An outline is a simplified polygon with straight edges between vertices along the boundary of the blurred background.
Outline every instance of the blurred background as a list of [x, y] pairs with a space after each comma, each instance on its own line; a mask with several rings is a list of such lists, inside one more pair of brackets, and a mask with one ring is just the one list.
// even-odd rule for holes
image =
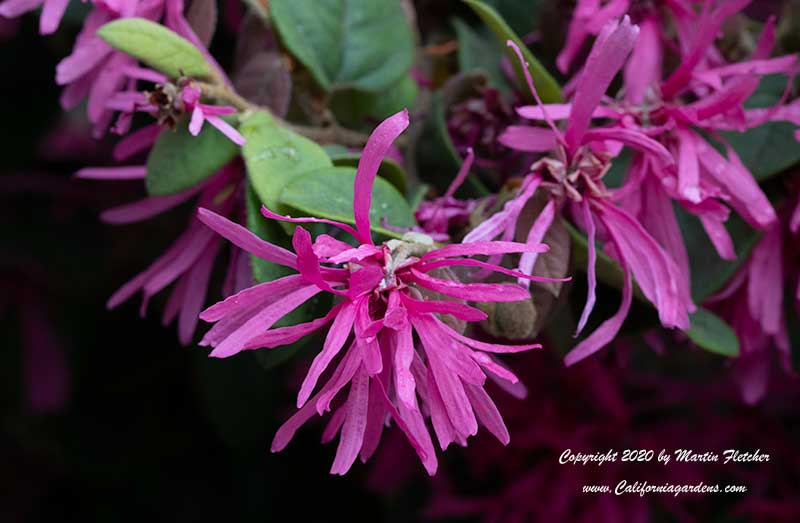
[[[0, 332], [4, 357], [0, 372], [0, 522], [99, 521], [332, 521], [723, 521], [800, 522], [800, 418], [797, 414], [800, 387], [777, 371], [767, 399], [755, 407], [742, 406], [721, 359], [693, 349], [681, 338], [661, 338], [671, 354], [663, 359], [639, 337], [623, 338], [615, 349], [566, 371], [557, 355], [543, 350], [511, 362], [530, 387], [527, 401], [501, 397], [499, 403], [512, 433], [508, 448], [481, 433], [468, 449], [448, 449], [436, 478], [428, 478], [402, 438], [386, 437], [377, 456], [366, 465], [359, 464], [344, 478], [327, 474], [335, 446], [319, 444], [322, 423], [310, 423], [280, 455], [268, 452], [273, 433], [293, 411], [293, 394], [308, 362], [305, 354], [265, 371], [250, 352], [224, 360], [208, 360], [206, 348], [179, 345], [174, 327], [161, 327], [161, 299], [141, 318], [137, 299], [109, 312], [104, 302], [122, 284], [151, 262], [185, 226], [189, 209], [178, 209], [137, 225], [102, 225], [97, 216], [103, 210], [144, 196], [140, 182], [81, 182], [70, 177], [81, 166], [110, 164], [113, 138], [94, 141], [81, 109], [64, 114], [52, 76], [56, 63], [68, 53], [84, 12], [74, 1], [60, 31], [47, 39], [38, 36], [36, 15], [0, 23], [0, 116], [3, 128], [0, 161]], [[773, 456], [769, 463], [741, 466], [692, 466], [630, 465], [589, 469], [557, 465], [558, 454], [569, 447], [590, 451], [631, 448], [761, 449]], [[695, 481], [746, 484], [750, 491], [743, 495], [615, 497], [580, 494], [582, 484], [620, 480]], [[427, 39], [443, 43], [452, 37], [447, 20], [456, 15], [477, 24], [465, 8], [424, 0], [416, 4]], [[231, 56], [239, 3], [224, 3], [224, 18], [211, 51], [224, 62]], [[541, 16], [554, 24], [567, 22], [554, 7]], [[542, 47], [561, 45], [544, 35]], [[782, 3], [764, 2], [766, 12]]]

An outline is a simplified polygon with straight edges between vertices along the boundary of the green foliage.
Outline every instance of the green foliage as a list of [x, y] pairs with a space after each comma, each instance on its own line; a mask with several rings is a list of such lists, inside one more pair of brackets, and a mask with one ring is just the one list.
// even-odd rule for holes
[[[215, 173], [239, 154], [240, 148], [212, 125], [204, 125], [198, 136], [193, 136], [189, 133], [187, 120], [181, 120], [175, 129], [162, 131], [150, 153], [147, 163], [146, 187], [150, 195], [165, 195], [175, 193], [190, 188]], [[235, 124], [235, 118], [225, 118], [230, 124]]]
[[[758, 181], [762, 182], [782, 172], [800, 161], [800, 143], [794, 137], [796, 126], [789, 121], [769, 122], [744, 132], [721, 132], [722, 137], [728, 141], [744, 164]], [[787, 78], [781, 75], [770, 75], [761, 80], [758, 90], [744, 103], [747, 108], [764, 108], [772, 106], [779, 102], [786, 87]]]
[[376, 123], [406, 108], [413, 108], [417, 98], [419, 88], [415, 80], [409, 75], [404, 75], [400, 81], [377, 93], [372, 93], [350, 89], [338, 91], [332, 96], [330, 102], [331, 108], [340, 123], [350, 127], [364, 127], [373, 128]]
[[[280, 197], [281, 204], [304, 215], [330, 219], [353, 224], [353, 199], [355, 175], [355, 169], [347, 167], [329, 167], [307, 173], [292, 180], [284, 187]], [[382, 178], [377, 177], [374, 183], [370, 213], [372, 231], [391, 237], [401, 237], [402, 234], [387, 229], [382, 226], [382, 218], [390, 225], [398, 227], [410, 227], [415, 225], [413, 214], [407, 202], [394, 186]]]
[[519, 46], [526, 61], [534, 83], [540, 96], [545, 103], [559, 102], [563, 99], [560, 88], [557, 82], [535, 57], [497, 11], [490, 6], [478, 0], [464, 0], [481, 18], [494, 34], [498, 41], [503, 47], [514, 69], [520, 90], [527, 94], [529, 90], [524, 75], [522, 67], [514, 51], [505, 44], [510, 39]]
[[[401, 194], [406, 194], [407, 190], [407, 182], [405, 172], [401, 166], [394, 161], [388, 158], [384, 158], [378, 170], [378, 175], [394, 185]], [[361, 155], [357, 153], [351, 153], [346, 150], [343, 152], [339, 151], [335, 152], [328, 152], [335, 166], [356, 167], [358, 165]]]
[[352, 88], [364, 91], [377, 92], [383, 91], [400, 80], [412, 64], [414, 49], [413, 36], [400, 3], [395, 0], [350, 1], [346, 0], [271, 0], [269, 4], [271, 17], [287, 49], [302, 62], [322, 88], [327, 91], [343, 88]]
[[731, 262], [721, 259], [707, 235], [698, 218], [690, 214], [682, 208], [675, 206], [675, 211], [689, 257], [691, 276], [692, 295], [694, 300], [699, 303], [718, 291], [726, 284], [747, 257], [759, 236], [758, 232], [751, 228], [737, 215], [732, 213], [726, 225], [733, 242], [737, 258]]
[[140, 18], [122, 18], [104, 25], [97, 31], [98, 35], [114, 48], [138, 59], [147, 65], [162, 72], [172, 78], [187, 76], [197, 78], [204, 78], [211, 75], [211, 69], [200, 51], [190, 42], [162, 25]]
[[247, 169], [248, 177], [259, 199], [271, 210], [278, 212], [279, 197], [285, 185], [303, 173], [333, 165], [325, 150], [314, 142], [293, 132], [277, 123], [270, 115], [264, 112], [257, 112], [246, 118], [242, 123], [240, 130], [247, 141], [243, 148], [243, 153]]
[[488, 30], [475, 30], [463, 21], [456, 19], [453, 23], [458, 41], [458, 55], [459, 71], [464, 72], [479, 70], [485, 72], [490, 84], [504, 93], [510, 92], [510, 88], [501, 67], [501, 59], [503, 51], [501, 47], [491, 34], [487, 34]]
[[730, 357], [734, 357], [738, 356], [740, 347], [738, 338], [730, 326], [724, 321], [716, 315], [705, 308], [699, 307], [697, 311], [690, 316], [691, 323], [691, 327], [686, 333], [689, 338], [698, 346], [707, 351], [724, 356]]

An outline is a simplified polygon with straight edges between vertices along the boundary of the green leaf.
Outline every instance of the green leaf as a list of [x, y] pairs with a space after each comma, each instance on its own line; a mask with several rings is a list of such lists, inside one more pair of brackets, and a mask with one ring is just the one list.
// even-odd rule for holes
[[561, 90], [557, 82], [535, 57], [526, 46], [495, 9], [478, 0], [464, 0], [480, 17], [493, 33], [504, 49], [514, 69], [520, 89], [525, 93], [529, 91], [521, 65], [514, 51], [506, 45], [506, 40], [511, 40], [519, 46], [528, 65], [528, 68], [538, 92], [544, 103], [554, 103], [563, 101]]
[[172, 78], [187, 76], [197, 78], [204, 78], [211, 75], [211, 69], [200, 51], [190, 42], [164, 26], [142, 18], [122, 18], [104, 25], [96, 33], [114, 48], [138, 59], [147, 65], [162, 72]]
[[[732, 146], [745, 165], [759, 182], [764, 181], [784, 171], [800, 161], [800, 143], [794, 137], [796, 126], [789, 122], [769, 122], [744, 132], [724, 132], [720, 133]], [[770, 107], [779, 102], [786, 87], [787, 79], [784, 75], [775, 74], [764, 77], [755, 93], [744, 103], [747, 109]]]
[[[287, 207], [294, 209], [305, 215], [335, 220], [347, 223], [354, 224], [353, 209], [353, 199], [355, 175], [355, 169], [347, 167], [329, 167], [310, 172], [294, 179], [285, 186], [280, 198], [281, 203]], [[408, 228], [415, 225], [414, 216], [408, 204], [395, 187], [382, 178], [377, 177], [374, 183], [370, 213], [370, 218], [373, 231], [390, 237], [400, 238], [403, 234], [381, 227], [383, 217], [392, 226]]]
[[[190, 188], [215, 173], [239, 154], [240, 148], [212, 125], [204, 125], [198, 136], [193, 136], [189, 133], [187, 121], [183, 120], [172, 130], [165, 130], [159, 136], [148, 157], [147, 168], [146, 187], [150, 195], [166, 195]], [[228, 117], [227, 122], [234, 124], [236, 119]]]
[[241, 123], [240, 131], [247, 141], [243, 148], [243, 153], [247, 169], [248, 177], [260, 201], [272, 210], [278, 212], [279, 197], [285, 185], [304, 173], [333, 165], [324, 149], [312, 141], [277, 124], [271, 116], [264, 112], [258, 112], [251, 115]]
[[[378, 170], [378, 176], [388, 181], [397, 188], [401, 194], [405, 194], [407, 189], [406, 174], [402, 167], [394, 161], [388, 158], [384, 158]], [[357, 153], [346, 152], [339, 152], [329, 153], [334, 165], [336, 166], [357, 167], [361, 155]]]
[[271, 0], [269, 4], [271, 17], [283, 42], [290, 52], [302, 62], [324, 90], [329, 91], [346, 87], [375, 92], [384, 90], [401, 79], [411, 66], [414, 52], [413, 36], [399, 0], [376, 0], [364, 1], [342, 0]]
[[495, 8], [497, 11], [515, 32], [517, 34], [526, 35], [537, 29], [542, 7], [542, 2], [538, 0], [485, 0], [485, 2]]
[[734, 132], [721, 132], [722, 136], [728, 141], [735, 150], [744, 164], [760, 183], [784, 171], [800, 161], [800, 143], [794, 138], [795, 125], [789, 122], [769, 122], [760, 126], [742, 133]]
[[691, 327], [686, 333], [689, 338], [697, 345], [701, 348], [710, 352], [724, 356], [731, 357], [735, 357], [739, 355], [739, 340], [735, 333], [729, 325], [715, 314], [704, 308], [699, 307], [697, 311], [690, 315]]
[[732, 213], [726, 225], [733, 242], [737, 256], [736, 260], [728, 261], [721, 259], [706, 233], [698, 218], [678, 206], [674, 206], [676, 215], [689, 256], [691, 276], [692, 296], [696, 303], [700, 303], [713, 294], [720, 290], [731, 278], [746, 258], [759, 237], [759, 233], [746, 224], [738, 215]]
[[486, 34], [487, 30], [478, 32], [459, 19], [455, 19], [453, 23], [458, 41], [458, 56], [459, 70], [463, 72], [481, 70], [486, 73], [491, 85], [497, 88], [504, 93], [510, 93], [510, 88], [501, 67], [502, 49], [492, 35]]
[[406, 108], [413, 108], [419, 91], [418, 83], [409, 75], [405, 75], [399, 82], [378, 93], [373, 93], [351, 89], [337, 91], [331, 98], [330, 107], [339, 122], [347, 127], [367, 127], [372, 128], [378, 122]]

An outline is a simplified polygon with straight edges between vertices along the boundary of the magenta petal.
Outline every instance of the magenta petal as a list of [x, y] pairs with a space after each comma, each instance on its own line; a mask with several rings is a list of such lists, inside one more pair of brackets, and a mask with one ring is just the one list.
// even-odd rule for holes
[[379, 124], [371, 134], [365, 146], [359, 161], [354, 187], [354, 195], [353, 208], [356, 227], [358, 233], [357, 238], [363, 243], [372, 243], [371, 237], [369, 212], [371, 204], [373, 184], [379, 167], [392, 143], [408, 126], [409, 122], [408, 111], [405, 109], [387, 118]]
[[587, 299], [582, 312], [576, 329], [575, 336], [579, 334], [585, 326], [596, 302], [596, 227], [592, 215], [588, 199], [584, 199], [582, 203], [583, 219], [587, 231], [588, 257], [587, 267], [588, 289]]
[[368, 419], [369, 385], [370, 379], [362, 366], [353, 378], [348, 399], [345, 405], [347, 409], [336, 454], [330, 473], [344, 475], [354, 463], [362, 444]]
[[309, 285], [300, 275], [294, 274], [271, 281], [261, 283], [243, 290], [211, 306], [200, 314], [200, 318], [207, 322], [215, 322], [239, 311], [257, 305], [269, 305], [289, 293]]
[[294, 232], [292, 241], [297, 257], [297, 267], [302, 276], [308, 281], [315, 284], [321, 289], [334, 294], [343, 294], [343, 291], [334, 290], [323, 278], [319, 263], [319, 259], [313, 250], [310, 233], [301, 227], [296, 227]]
[[604, 28], [593, 47], [577, 82], [572, 111], [565, 135], [565, 140], [569, 150], [574, 151], [582, 143], [593, 113], [617, 72], [621, 69], [637, 38], [639, 30], [637, 26], [631, 24], [630, 19], [626, 16], [621, 23], [612, 22]]
[[69, 2], [69, 0], [44, 0], [42, 13], [40, 19], [40, 34], [51, 34], [57, 29], [63, 16]]
[[632, 292], [632, 284], [630, 271], [625, 268], [625, 280], [622, 292], [622, 297], [620, 308], [614, 316], [605, 321], [588, 337], [571, 350], [565, 357], [564, 361], [568, 367], [580, 361], [593, 354], [605, 346], [613, 340], [621, 327], [628, 313], [631, 304]]
[[297, 269], [297, 256], [293, 253], [263, 240], [247, 229], [207, 209], [200, 208], [197, 215], [199, 220], [238, 247], [267, 261]]
[[510, 436], [503, 420], [496, 406], [484, 389], [480, 387], [472, 385], [466, 385], [465, 390], [478, 419], [503, 445], [507, 445], [510, 441]]
[[414, 280], [420, 285], [436, 292], [457, 298], [473, 301], [500, 302], [520, 301], [530, 299], [529, 291], [523, 287], [513, 284], [498, 284], [476, 283], [468, 284], [435, 278], [411, 268], [410, 272]]
[[549, 251], [549, 246], [539, 243], [527, 243], [500, 241], [477, 241], [472, 243], [451, 244], [428, 252], [420, 258], [421, 261], [458, 256], [490, 255], [501, 254], [532, 253], [541, 253]]
[[232, 332], [215, 347], [209, 356], [222, 358], [231, 356], [241, 351], [249, 341], [268, 329], [278, 320], [320, 292], [318, 287], [310, 285], [291, 292], [261, 310]]
[[475, 155], [472, 147], [467, 147], [467, 157], [463, 162], [456, 176], [449, 186], [444, 196], [445, 199], [453, 197], [453, 196], [458, 188], [463, 182], [468, 174], [474, 161]]
[[437, 318], [437, 325], [441, 328], [452, 338], [468, 346], [481, 351], [496, 353], [515, 353], [533, 349], [541, 348], [542, 344], [508, 345], [489, 343], [483, 342], [469, 338], [457, 332], [439, 320]]
[[273, 348], [293, 343], [305, 336], [315, 332], [328, 323], [338, 315], [342, 305], [340, 304], [335, 306], [323, 317], [312, 320], [312, 321], [290, 326], [271, 329], [265, 333], [255, 337], [246, 343], [243, 350], [247, 350], [259, 348]]
[[406, 307], [415, 313], [430, 313], [447, 314], [469, 322], [481, 321], [487, 318], [487, 314], [480, 310], [462, 303], [453, 301], [422, 301], [413, 299], [401, 293], [400, 297]]
[[194, 136], [196, 136], [200, 133], [204, 120], [204, 115], [201, 107], [198, 103], [194, 109], [192, 113], [188, 128], [189, 132]]
[[262, 215], [267, 218], [282, 221], [286, 221], [292, 223], [323, 223], [335, 226], [343, 230], [354, 237], [358, 237], [355, 229], [346, 224], [332, 220], [309, 217], [304, 217], [294, 218], [290, 216], [285, 216], [277, 214], [269, 210], [266, 206], [262, 206], [261, 211]]
[[355, 316], [355, 306], [349, 302], [344, 302], [339, 312], [334, 319], [321, 350], [314, 359], [305, 377], [298, 394], [297, 403], [298, 408], [302, 407], [311, 395], [320, 376], [325, 370], [344, 345], [353, 327]]
[[553, 150], [556, 145], [556, 136], [552, 130], [540, 127], [524, 126], [513, 125], [506, 128], [496, 141], [512, 149], [529, 152], [547, 152]]
[[644, 101], [647, 90], [661, 80], [662, 68], [662, 58], [663, 54], [660, 36], [659, 22], [653, 17], [648, 17], [639, 23], [640, 31], [638, 39], [624, 70], [625, 90], [625, 99], [634, 104], [640, 104]]
[[107, 167], [83, 168], [76, 172], [74, 177], [83, 179], [108, 180], [129, 180], [144, 179], [147, 174], [147, 170], [146, 166], [125, 166], [121, 167]]
[[640, 132], [628, 129], [617, 127], [606, 127], [587, 130], [583, 133], [583, 141], [585, 142], [609, 140], [619, 142], [647, 154], [661, 164], [666, 165], [670, 165], [674, 163], [673, 157], [670, 153], [662, 144]]
[[206, 120], [237, 145], [241, 146], [245, 144], [246, 140], [237, 130], [224, 120], [216, 116], [206, 116]]
[[[533, 224], [529, 232], [526, 240], [526, 244], [533, 245], [540, 245], [553, 222], [555, 214], [555, 204], [554, 200], [550, 199]], [[534, 266], [538, 257], [538, 253], [527, 252], [522, 254], [518, 267], [520, 272], [526, 275], [533, 275]], [[528, 288], [530, 280], [527, 278], [519, 278], [518, 283]]]

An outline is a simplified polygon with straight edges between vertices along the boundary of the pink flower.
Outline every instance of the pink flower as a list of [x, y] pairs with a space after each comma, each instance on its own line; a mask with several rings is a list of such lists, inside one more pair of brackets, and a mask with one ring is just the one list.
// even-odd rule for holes
[[448, 233], [453, 226], [462, 226], [468, 223], [471, 214], [478, 208], [479, 200], [460, 200], [454, 197], [456, 189], [461, 185], [468, 174], [475, 158], [472, 148], [467, 148], [467, 156], [457, 174], [443, 196], [429, 201], [424, 201], [420, 204], [415, 216], [417, 221], [421, 224], [421, 231], [431, 236], [436, 240], [445, 240], [449, 238]]
[[15, 18], [41, 7], [42, 11], [40, 19], [40, 34], [50, 34], [56, 31], [67, 7], [69, 0], [6, 0], [0, 4], [0, 16], [7, 18]]
[[243, 145], [245, 141], [244, 137], [234, 128], [219, 117], [223, 115], [235, 114], [236, 109], [232, 107], [221, 107], [204, 104], [199, 103], [201, 92], [198, 88], [188, 84], [181, 91], [181, 97], [185, 106], [187, 111], [191, 111], [192, 116], [189, 125], [189, 130], [192, 135], [197, 136], [201, 129], [204, 121], [208, 121], [212, 125], [238, 145]]
[[[786, 373], [794, 375], [791, 360], [791, 350], [786, 321], [783, 289], [791, 285], [797, 271], [788, 257], [788, 252], [796, 251], [798, 240], [796, 236], [800, 229], [798, 205], [791, 217], [786, 213], [786, 223], [777, 223], [766, 232], [753, 249], [747, 260], [724, 289], [707, 300], [710, 306], [729, 322], [738, 336], [740, 343], [740, 356], [734, 361], [734, 377], [739, 386], [743, 400], [748, 404], [756, 404], [766, 395], [774, 353]], [[800, 305], [800, 282], [795, 290], [796, 305]]]
[[[598, 222], [607, 253], [618, 261], [625, 274], [621, 305], [618, 312], [572, 350], [564, 360], [570, 365], [592, 354], [613, 340], [628, 313], [632, 296], [632, 272], [644, 295], [657, 309], [663, 327], [685, 329], [689, 327], [688, 314], [696, 309], [690, 297], [688, 275], [680, 270], [674, 261], [634, 217], [614, 203], [615, 194], [604, 186], [603, 178], [610, 165], [609, 143], [625, 144], [664, 170], [675, 170], [670, 152], [642, 132], [616, 127], [589, 128], [594, 115], [607, 113], [599, 104], [614, 77], [622, 67], [637, 38], [638, 30], [626, 16], [621, 23], [611, 22], [601, 31], [577, 80], [572, 104], [542, 105], [531, 79], [529, 85], [540, 106], [522, 107], [517, 110], [523, 117], [544, 118], [549, 127], [510, 126], [499, 140], [511, 148], [534, 152], [545, 152], [555, 149], [556, 158], [545, 158], [535, 163], [524, 180], [517, 196], [506, 203], [504, 209], [471, 231], [463, 241], [483, 241], [499, 236], [504, 239], [514, 238], [517, 220], [524, 206], [539, 188], [550, 191], [550, 199], [528, 233], [528, 242], [538, 243], [544, 237], [558, 211], [566, 205], [588, 233], [589, 258], [588, 262], [589, 294], [576, 334], [584, 328], [595, 302], [595, 242]], [[536, 253], [521, 256], [519, 270], [529, 274], [536, 262]], [[567, 119], [567, 126], [563, 134], [555, 125], [554, 119]], [[522, 60], [521, 54], [513, 43], [509, 42]]]
[[[93, 0], [94, 8], [85, 19], [83, 27], [77, 38], [72, 53], [61, 61], [56, 68], [56, 82], [65, 87], [61, 97], [61, 104], [64, 109], [72, 109], [88, 97], [87, 114], [94, 127], [95, 137], [101, 137], [109, 126], [115, 111], [119, 110], [120, 92], [136, 93], [137, 80], [146, 80], [158, 83], [157, 77], [164, 78], [159, 73], [145, 72], [138, 67], [135, 59], [123, 53], [116, 51], [97, 35], [97, 30], [110, 21], [121, 18], [137, 17], [155, 21], [164, 20], [164, 25], [193, 43], [223, 80], [228, 81], [224, 73], [199, 40], [183, 16], [183, 0], [123, 0], [117, 3], [106, 0]], [[131, 109], [124, 112], [114, 131], [122, 135], [129, 130]], [[127, 94], [134, 97], [131, 103], [137, 99], [136, 94]]]
[[[370, 136], [358, 166], [353, 203], [355, 226], [314, 218], [290, 218], [262, 209], [265, 217], [297, 223], [329, 223], [354, 238], [356, 247], [323, 233], [314, 240], [304, 228], [296, 227], [292, 242], [295, 253], [263, 241], [249, 231], [203, 208], [199, 212], [200, 220], [239, 247], [266, 260], [297, 270], [296, 274], [248, 288], [202, 312], [201, 319], [216, 323], [201, 342], [214, 348], [210, 356], [227, 357], [244, 350], [276, 347], [294, 342], [332, 322], [322, 348], [313, 361], [298, 394], [297, 405], [300, 410], [281, 427], [272, 443], [272, 451], [281, 451], [304, 422], [331, 409], [337, 394], [349, 384], [349, 395], [338, 404], [322, 437], [325, 442], [340, 434], [339, 444], [331, 473], [344, 474], [359, 455], [364, 462], [375, 450], [386, 422], [392, 419], [404, 433], [430, 474], [435, 473], [438, 464], [424, 417], [429, 416], [442, 450], [452, 442], [464, 445], [481, 423], [504, 444], [509, 437], [498, 410], [483, 388], [487, 377], [513, 383], [518, 379], [493, 357], [493, 353], [517, 352], [540, 346], [535, 344], [512, 346], [484, 343], [465, 336], [449, 325], [444, 315], [469, 323], [485, 319], [486, 315], [465, 301], [513, 301], [530, 299], [528, 289], [512, 284], [463, 283], [452, 275], [451, 267], [472, 267], [528, 279], [541, 279], [471, 258], [476, 255], [547, 252], [547, 245], [492, 241], [436, 247], [428, 236], [417, 233], [376, 245], [371, 236], [369, 213], [374, 177], [391, 143], [409, 124], [406, 110], [383, 121]], [[273, 328], [276, 321], [322, 291], [334, 295], [339, 302], [324, 316], [296, 326]], [[320, 388], [318, 383], [324, 372], [333, 367], [332, 373]]]

